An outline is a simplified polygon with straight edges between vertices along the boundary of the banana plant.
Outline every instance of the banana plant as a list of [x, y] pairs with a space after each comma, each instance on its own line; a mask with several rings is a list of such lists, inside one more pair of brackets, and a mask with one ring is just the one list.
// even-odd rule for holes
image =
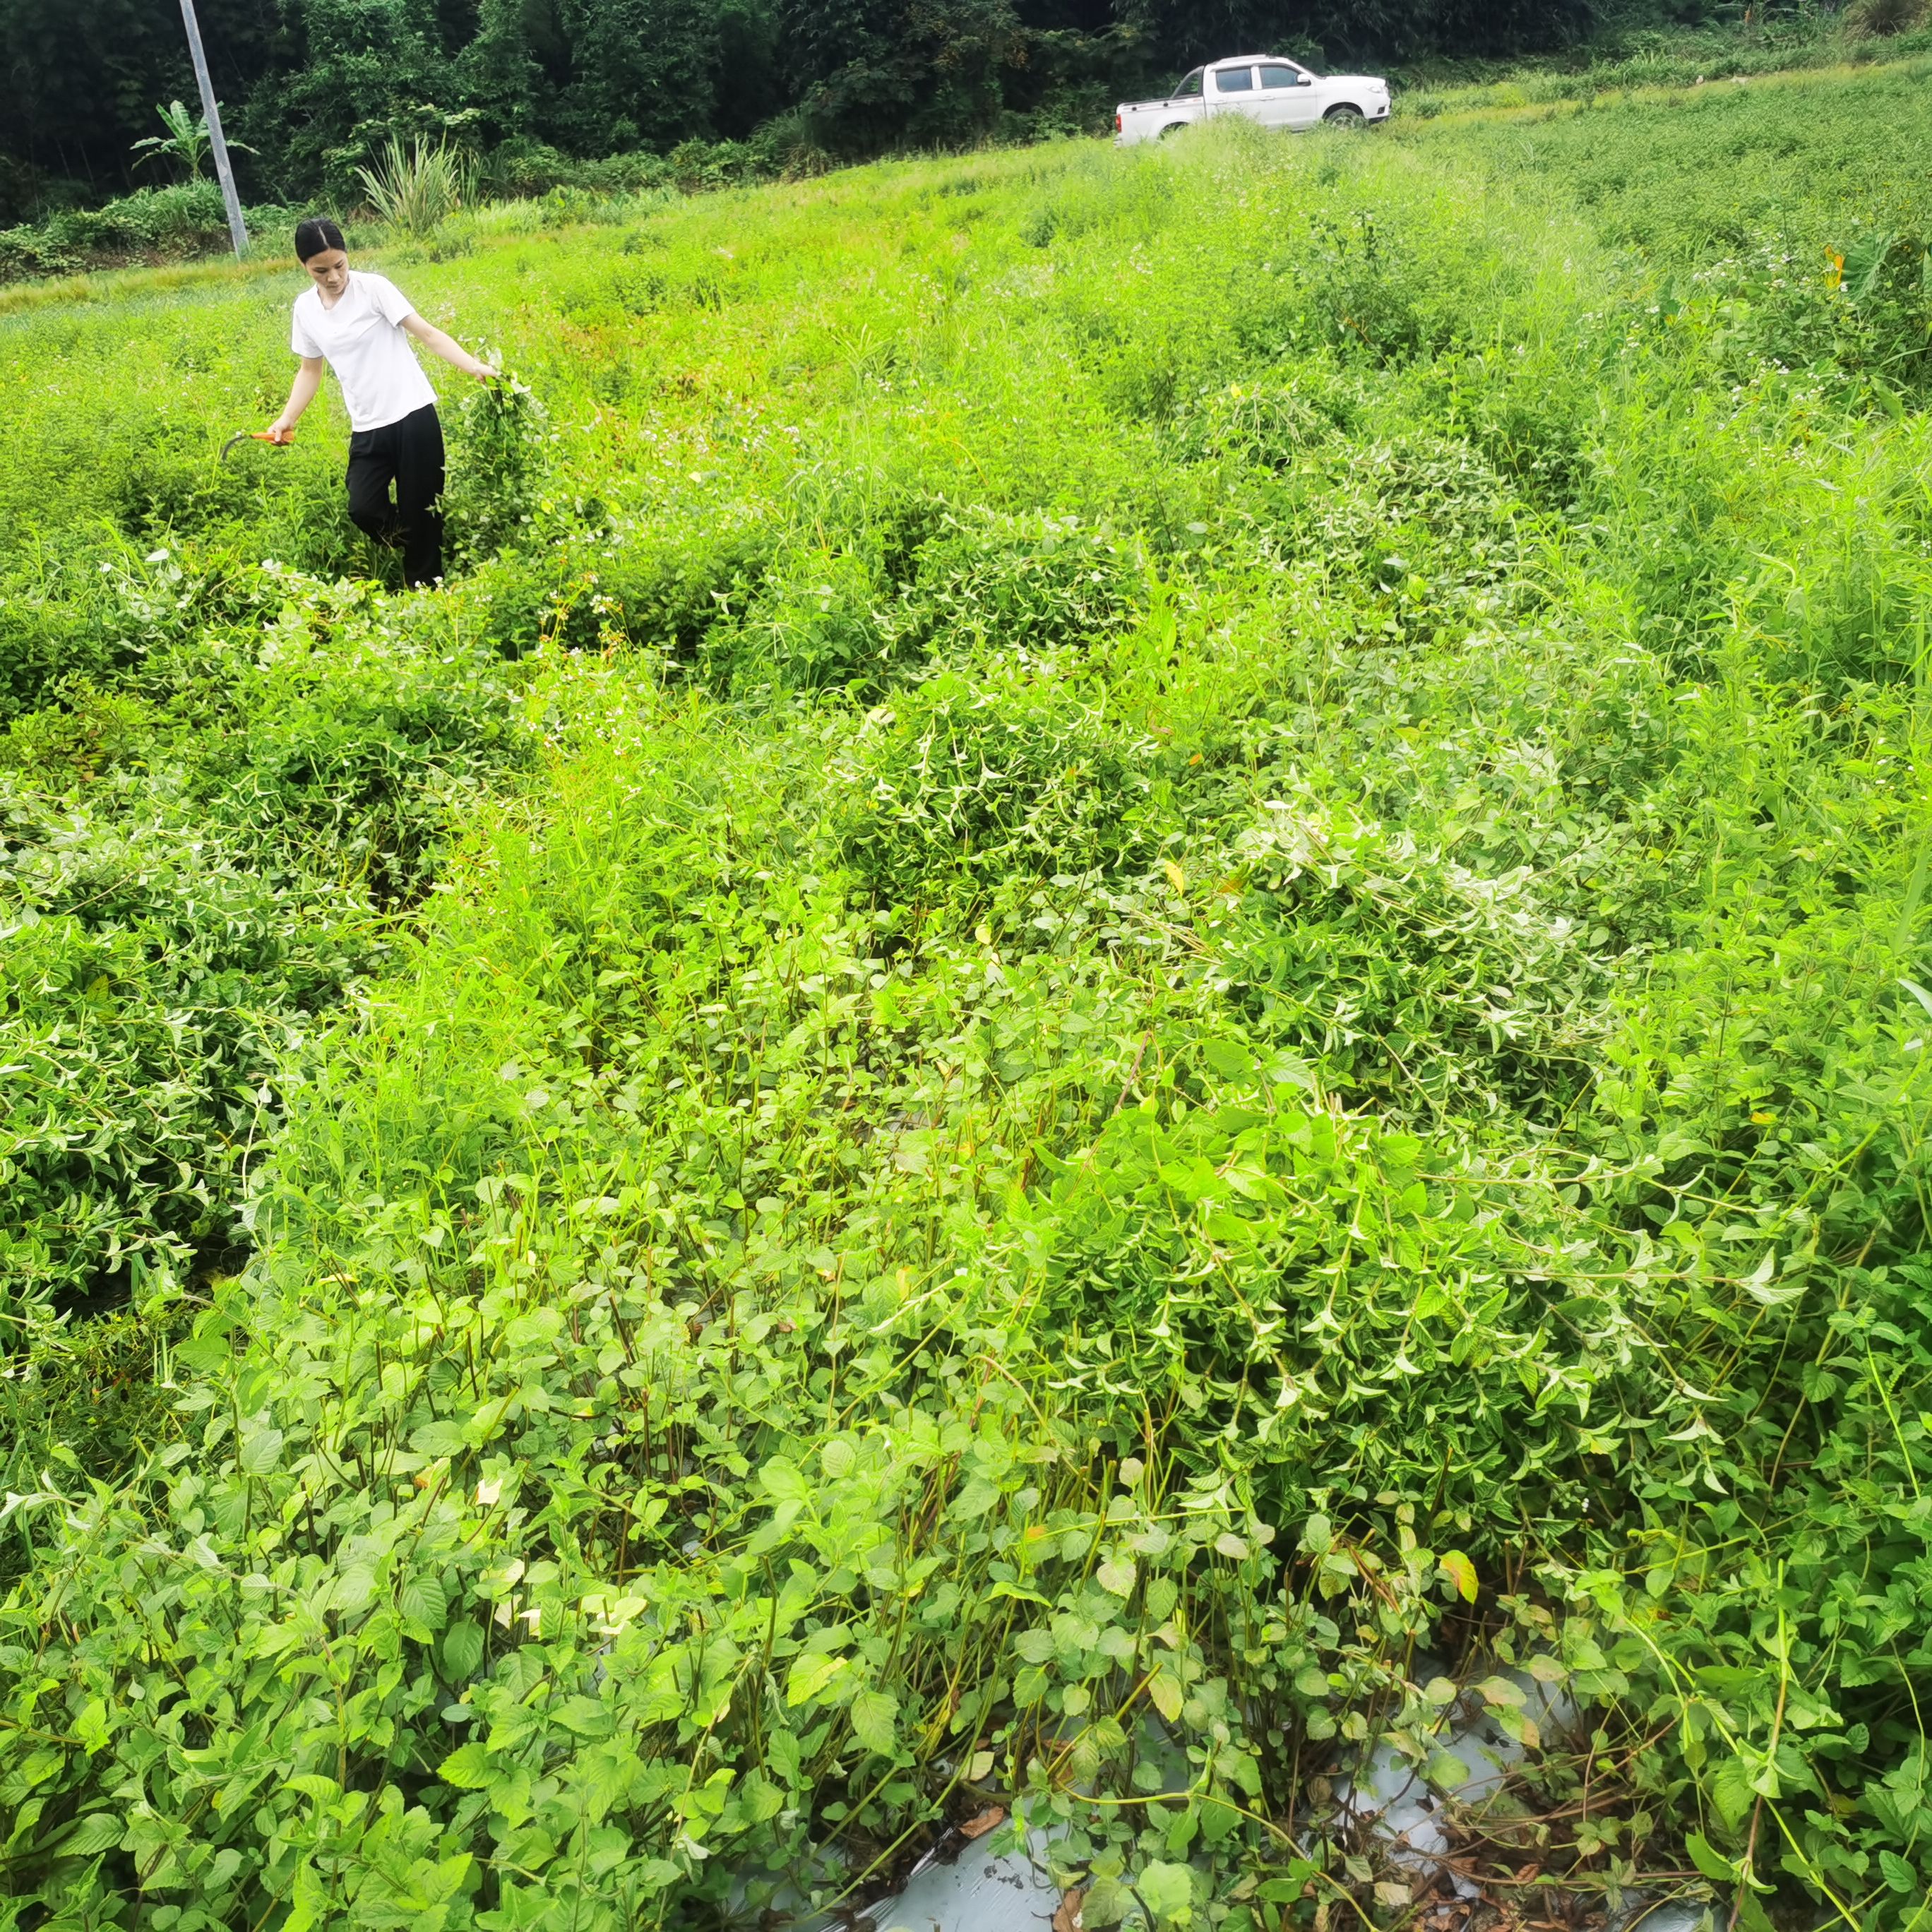
[[[206, 119], [196, 118], [178, 98], [164, 106], [157, 104], [157, 113], [167, 131], [165, 135], [146, 137], [134, 143], [134, 151], [142, 162], [170, 158], [179, 160], [190, 181], [202, 178], [212, 146]], [[226, 142], [230, 149], [251, 153], [255, 151], [244, 143], [231, 140]]]

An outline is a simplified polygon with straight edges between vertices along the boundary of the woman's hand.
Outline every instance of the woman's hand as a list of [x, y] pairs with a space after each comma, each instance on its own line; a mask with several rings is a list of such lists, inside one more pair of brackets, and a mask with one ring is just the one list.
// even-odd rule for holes
[[269, 425], [265, 434], [267, 440], [278, 445], [290, 443], [294, 440], [296, 425], [285, 414]]

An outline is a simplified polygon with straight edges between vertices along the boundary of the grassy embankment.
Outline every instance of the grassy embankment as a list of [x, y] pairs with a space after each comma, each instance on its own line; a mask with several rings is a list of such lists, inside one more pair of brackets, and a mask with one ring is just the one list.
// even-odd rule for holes
[[[25, 1925], [614, 1927], [760, 1906], [747, 1867], [837, 1894], [992, 1798], [1046, 1822], [1095, 1923], [1400, 1923], [1418, 1904], [1331, 1831], [1335, 1774], [1377, 1733], [1440, 1776], [1436, 1731], [1459, 1696], [1524, 1730], [1512, 1663], [1568, 1680], [1595, 1728], [1540, 1747], [1472, 1859], [1612, 1895], [1638, 1870], [1734, 1871], [1848, 1924], [1906, 1928], [1928, 1888], [1924, 1123], [1928, 308], [1922, 84], [1902, 71], [1589, 112], [1274, 143], [1238, 130], [1126, 156], [1084, 146], [855, 172], [555, 233], [500, 211], [456, 259], [384, 262], [430, 317], [502, 345], [542, 403], [457, 410], [458, 578], [430, 598], [373, 589], [339, 505], [340, 424], [217, 467], [218, 442], [280, 400], [291, 277], [226, 269], [0, 319], [6, 878], [4, 1218], [11, 1596], [0, 1626], [0, 1802], [10, 1821], [2, 1917]], [[1150, 1721], [1185, 1749], [1184, 1780], [1147, 1754]]]

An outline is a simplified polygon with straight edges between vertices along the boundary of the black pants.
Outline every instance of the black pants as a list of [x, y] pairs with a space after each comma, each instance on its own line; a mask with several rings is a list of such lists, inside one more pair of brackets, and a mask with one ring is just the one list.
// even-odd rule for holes
[[442, 520], [438, 506], [445, 484], [445, 452], [440, 420], [434, 405], [425, 405], [394, 422], [352, 434], [346, 479], [352, 519], [359, 528], [380, 543], [402, 544], [406, 581], [413, 587], [430, 584], [442, 574]]

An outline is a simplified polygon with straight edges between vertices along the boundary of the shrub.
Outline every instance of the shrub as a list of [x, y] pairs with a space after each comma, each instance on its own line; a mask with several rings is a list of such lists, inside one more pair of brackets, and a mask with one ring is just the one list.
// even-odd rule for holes
[[1223, 969], [1253, 1037], [1274, 1041], [1325, 1068], [1340, 1090], [1364, 1097], [1388, 1113], [1425, 1119], [1505, 1108], [1528, 1117], [1558, 1119], [1582, 1097], [1577, 1074], [1608, 1032], [1613, 973], [1607, 960], [1592, 957], [1574, 920], [1540, 904], [1528, 869], [1486, 878], [1443, 853], [1420, 851], [1399, 833], [1302, 802], [1276, 801], [1264, 821], [1238, 838], [1245, 892], [1226, 930]]
[[106, 601], [85, 593], [76, 598], [72, 584], [39, 571], [12, 573], [0, 591], [0, 723], [40, 709], [52, 698], [63, 679], [102, 675], [128, 657], [127, 646], [110, 631], [111, 614], [100, 607]]
[[[93, 209], [61, 209], [38, 223], [0, 230], [0, 278], [67, 273], [96, 261], [153, 256], [176, 260], [228, 247], [230, 239], [222, 195], [216, 182], [200, 179], [139, 190]], [[301, 211], [269, 204], [245, 211], [248, 231], [256, 237], [282, 235], [298, 219]]]
[[764, 687], [780, 691], [806, 692], [836, 688], [860, 695], [878, 692], [891, 674], [898, 650], [900, 616], [890, 596], [862, 560], [848, 554], [820, 554], [790, 560], [785, 568], [764, 578], [739, 618], [715, 626], [705, 637], [699, 663], [706, 679], [720, 690]]
[[985, 650], [1046, 652], [1061, 644], [1094, 640], [1124, 628], [1147, 593], [1146, 566], [1135, 544], [1103, 526], [1084, 526], [1076, 516], [1013, 517], [984, 511], [948, 515], [915, 553], [913, 580], [904, 596], [903, 630], [909, 640], [958, 661]]
[[1883, 38], [1900, 34], [1919, 26], [1926, 16], [1925, 0], [1853, 0], [1844, 12], [1846, 30], [1857, 36]]
[[868, 716], [834, 775], [839, 790], [832, 822], [840, 854], [881, 905], [980, 904], [1001, 880], [1068, 877], [1115, 868], [1147, 854], [1146, 808], [1154, 788], [1154, 747], [1049, 669], [1034, 675], [1011, 659], [971, 674], [940, 669]]
[[[270, 630], [248, 712], [219, 742], [203, 746], [185, 780], [221, 825], [307, 874], [349, 881], [386, 908], [411, 902], [428, 886], [451, 814], [489, 778], [516, 768], [532, 754], [531, 733], [511, 705], [518, 674], [484, 642], [430, 648], [350, 618], [327, 651], [316, 650], [297, 604]], [[310, 609], [328, 610], [330, 599], [314, 593]]]
[[728, 502], [692, 528], [668, 530], [652, 518], [614, 520], [595, 564], [599, 590], [610, 602], [614, 626], [627, 640], [678, 662], [697, 658], [706, 634], [734, 609], [748, 605], [779, 547], [776, 530], [753, 505]]
[[4, 1042], [8, 1157], [0, 1172], [0, 1316], [10, 1355], [63, 1308], [176, 1294], [235, 1247], [241, 1197], [273, 1127], [277, 1071], [309, 1016], [338, 999], [350, 977], [376, 956], [353, 893], [317, 888], [262, 864], [260, 851], [188, 819], [153, 816], [124, 830], [91, 813], [57, 817], [16, 796], [5, 824], [4, 916], [14, 928], [0, 972], [0, 1042]]

